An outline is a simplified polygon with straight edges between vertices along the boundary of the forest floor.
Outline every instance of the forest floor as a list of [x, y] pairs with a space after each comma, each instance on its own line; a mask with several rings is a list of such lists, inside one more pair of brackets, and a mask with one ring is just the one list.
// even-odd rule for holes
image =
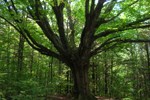
[[[48, 96], [46, 100], [72, 100], [71, 97], [65, 96], [56, 95], [54, 96]], [[103, 97], [99, 96], [96, 96], [97, 100], [115, 100], [112, 98]]]

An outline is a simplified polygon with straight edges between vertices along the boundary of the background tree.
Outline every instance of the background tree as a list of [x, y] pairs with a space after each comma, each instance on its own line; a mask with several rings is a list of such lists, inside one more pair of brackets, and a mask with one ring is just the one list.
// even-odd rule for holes
[[[86, 1], [80, 0], [79, 1], [73, 0], [74, 1], [68, 0], [49, 0], [51, 1], [43, 0], [30, 0], [26, 1], [18, 0], [0, 0], [0, 17], [6, 21], [20, 33], [32, 48], [47, 56], [51, 56], [59, 60], [67, 65], [71, 70], [73, 78], [74, 84], [74, 94], [78, 99], [85, 100], [94, 100], [95, 97], [91, 95], [89, 87], [88, 73], [90, 66], [90, 58], [99, 53], [110, 49], [115, 47], [117, 44], [127, 42], [150, 42], [147, 40], [140, 39], [135, 36], [136, 34], [134, 29], [150, 27], [149, 21], [150, 17], [150, 2], [143, 0], [132, 0], [134, 1], [128, 0], [124, 1], [116, 0], [84, 0]], [[123, 32], [127, 30], [134, 30], [129, 32]], [[135, 37], [128, 37], [127, 34], [134, 36]], [[53, 45], [53, 50], [49, 47]]]

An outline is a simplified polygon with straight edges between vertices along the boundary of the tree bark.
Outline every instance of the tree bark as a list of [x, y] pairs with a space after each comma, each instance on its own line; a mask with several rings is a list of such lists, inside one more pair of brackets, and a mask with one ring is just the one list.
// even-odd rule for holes
[[76, 65], [72, 67], [71, 66], [72, 75], [74, 83], [74, 87], [73, 89], [75, 100], [96, 100], [95, 96], [92, 95], [89, 88], [88, 73], [88, 69], [89, 69], [88, 65], [84, 65], [83, 67], [83, 64], [80, 64]]

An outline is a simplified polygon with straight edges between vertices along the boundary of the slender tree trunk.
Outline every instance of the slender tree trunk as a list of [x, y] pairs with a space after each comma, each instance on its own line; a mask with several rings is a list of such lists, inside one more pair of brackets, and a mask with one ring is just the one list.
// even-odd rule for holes
[[50, 82], [52, 82], [53, 78], [53, 64], [54, 60], [52, 56], [51, 59], [49, 63], [50, 73], [49, 72], [50, 76]]
[[84, 66], [83, 67], [81, 63], [79, 67], [79, 65], [71, 67], [72, 75], [73, 75], [74, 85], [74, 94], [76, 99], [79, 100], [96, 100], [96, 99], [91, 93], [89, 88], [88, 73], [88, 68], [89, 70], [88, 65]]
[[71, 88], [72, 88], [69, 84], [72, 83], [71, 79], [72, 81], [71, 76], [71, 71], [69, 69], [66, 73], [67, 80], [66, 80], [68, 84], [67, 84], [66, 89], [66, 94], [70, 94], [71, 92]]
[[31, 51], [30, 62], [30, 73], [32, 77], [32, 73], [34, 61], [34, 50]]
[[[59, 61], [58, 65], [59, 63], [58, 67], [59, 65], [58, 74], [59, 75], [61, 76], [62, 72], [62, 65], [60, 61]], [[58, 87], [58, 93], [62, 94], [60, 93], [62, 93], [62, 88], [61, 83]]]
[[22, 35], [20, 35], [19, 45], [18, 50], [18, 67], [17, 71], [20, 72], [22, 71], [23, 63], [23, 55], [24, 43], [24, 39]]
[[113, 88], [112, 90], [113, 86], [112, 88], [113, 82], [113, 72], [114, 60], [114, 55], [112, 55], [111, 60], [110, 73], [110, 89], [109, 96], [112, 97], [113, 91], [112, 92]]
[[105, 66], [104, 79], [105, 83], [105, 87], [104, 91], [106, 96], [108, 95], [108, 69], [106, 64]]
[[106, 97], [108, 94], [108, 68], [107, 55], [105, 51], [104, 58], [104, 83], [105, 81], [104, 86], [105, 84], [104, 88], [104, 90]]
[[150, 83], [150, 70], [149, 72], [150, 68], [150, 56], [149, 43], [145, 43], [146, 56], [147, 60], [147, 66], [145, 66], [144, 70], [145, 68], [144, 72], [144, 76], [145, 90], [145, 97], [148, 99], [150, 96], [148, 93], [150, 92], [150, 87], [149, 89]]
[[[21, 34], [19, 40], [18, 53], [18, 59], [17, 72], [17, 81], [20, 81], [21, 77], [22, 78], [23, 64], [23, 57], [24, 43], [24, 39], [22, 35]], [[17, 86], [17, 90], [18, 94], [19, 94], [21, 90], [20, 86]]]
[[96, 71], [95, 68], [96, 70], [95, 66], [96, 67], [93, 61], [92, 68], [92, 82], [93, 80], [92, 84], [94, 84], [94, 87], [92, 89], [92, 93], [94, 93], [95, 95], [96, 91], [95, 85], [96, 83], [96, 73], [95, 75]]
[[[67, 79], [67, 83], [68, 83], [69, 83], [69, 71], [67, 71], [66, 74]], [[69, 91], [69, 85], [67, 84], [66, 89], [66, 92], [68, 95]]]

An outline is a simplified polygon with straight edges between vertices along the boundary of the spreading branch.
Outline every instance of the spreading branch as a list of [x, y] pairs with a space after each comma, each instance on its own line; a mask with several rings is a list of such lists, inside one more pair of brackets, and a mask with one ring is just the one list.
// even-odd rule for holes
[[53, 10], [57, 20], [58, 29], [60, 37], [61, 42], [64, 50], [67, 52], [68, 50], [68, 42], [65, 34], [64, 25], [64, 21], [63, 10], [65, 5], [64, 2], [61, 2], [58, 6], [57, 0], [54, 0], [54, 6], [52, 6]]
[[123, 24], [119, 26], [117, 27], [119, 28], [116, 28], [108, 29], [104, 31], [99, 33], [100, 34], [95, 35], [94, 39], [95, 37], [95, 40], [101, 37], [107, 36], [114, 33], [123, 31], [132, 29], [145, 28], [150, 27], [150, 24], [139, 24], [145, 21], [150, 19], [150, 18], [148, 15], [147, 17], [141, 18], [135, 21], [125, 24], [126, 25]]
[[142, 39], [134, 39], [136, 40], [130, 39], [121, 39], [118, 37], [112, 37], [114, 38], [110, 38], [105, 41], [99, 46], [95, 49], [91, 51], [91, 56], [95, 55], [103, 51], [109, 50], [114, 48], [118, 46], [117, 45], [124, 43], [150, 43], [150, 40]]
[[[118, 36], [110, 38], [107, 39], [93, 50], [92, 49], [91, 54], [92, 56], [98, 54], [96, 53], [100, 53], [98, 52], [102, 50], [103, 52], [103, 48], [108, 45], [112, 43], [116, 42], [116, 40], [120, 37]], [[111, 46], [112, 46], [112, 45], [111, 44]]]
[[[39, 0], [35, 0], [35, 3], [34, 0], [29, 0], [31, 8], [29, 6], [28, 9], [29, 13], [33, 18], [35, 21], [40, 27], [47, 38], [52, 42], [54, 46], [59, 52], [63, 54], [65, 51], [60, 40], [59, 36], [55, 34], [51, 28], [51, 27], [48, 20], [47, 16], [43, 13], [44, 11], [42, 7], [42, 5], [40, 1]], [[35, 8], [35, 13], [34, 11]]]
[[[80, 55], [83, 55], [84, 52], [84, 54], [89, 52], [85, 52], [91, 48], [93, 41], [93, 37], [96, 30], [95, 29], [96, 22], [98, 18], [101, 13], [101, 11], [103, 7], [103, 5], [106, 0], [99, 0], [93, 12], [89, 12], [91, 13], [87, 15], [89, 16], [86, 16], [86, 20], [85, 23], [81, 36], [81, 41], [79, 45], [79, 51]], [[88, 6], [88, 4], [84, 4], [87, 6]], [[85, 3], [87, 3], [86, 1]]]
[[[15, 25], [2, 16], [0, 16], [0, 18], [2, 18], [4, 20], [9, 24], [18, 32], [22, 35], [30, 46], [34, 49], [38, 51], [42, 54], [54, 57], [61, 60], [61, 57], [59, 56], [60, 55], [54, 52], [49, 49], [48, 49], [42, 45], [36, 42], [31, 36], [28, 30], [24, 29], [24, 30], [20, 27], [15, 26]], [[27, 35], [28, 36], [25, 35], [26, 33]]]

